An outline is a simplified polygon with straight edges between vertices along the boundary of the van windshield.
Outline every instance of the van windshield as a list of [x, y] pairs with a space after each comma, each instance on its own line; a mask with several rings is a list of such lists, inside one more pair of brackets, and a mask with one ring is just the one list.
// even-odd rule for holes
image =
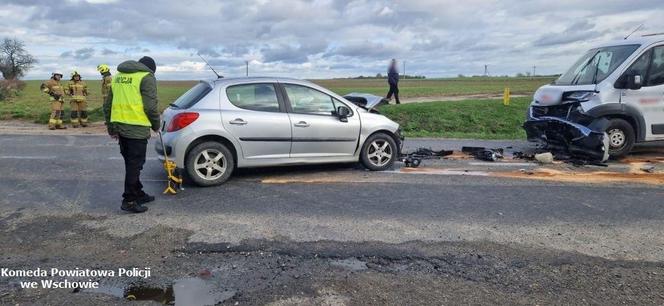
[[591, 49], [586, 53], [564, 74], [559, 77], [553, 84], [556, 85], [582, 85], [597, 84], [606, 78], [636, 50], [640, 45], [627, 45], [613, 46]]
[[189, 108], [195, 104], [204, 97], [212, 90], [209, 84], [205, 82], [200, 82], [180, 96], [177, 100], [170, 104], [171, 106], [176, 108], [185, 109]]

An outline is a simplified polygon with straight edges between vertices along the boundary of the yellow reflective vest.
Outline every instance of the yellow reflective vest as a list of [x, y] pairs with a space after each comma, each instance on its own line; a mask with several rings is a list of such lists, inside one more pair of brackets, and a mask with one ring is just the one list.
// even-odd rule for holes
[[150, 73], [147, 72], [136, 72], [132, 73], [118, 73], [113, 79], [111, 86], [113, 96], [111, 108], [111, 117], [109, 121], [133, 125], [144, 126], [151, 127], [151, 123], [145, 113], [140, 87], [142, 79]]

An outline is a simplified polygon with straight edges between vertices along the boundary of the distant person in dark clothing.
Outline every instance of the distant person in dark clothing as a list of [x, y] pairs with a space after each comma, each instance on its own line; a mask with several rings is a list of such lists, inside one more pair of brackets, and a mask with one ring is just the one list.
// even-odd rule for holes
[[396, 104], [400, 104], [399, 95], [398, 96], [399, 91], [398, 86], [399, 78], [399, 74], [397, 68], [397, 63], [396, 59], [392, 59], [390, 65], [388, 69], [388, 77], [389, 91], [386, 97], [387, 100], [391, 100], [393, 94], [396, 100]]

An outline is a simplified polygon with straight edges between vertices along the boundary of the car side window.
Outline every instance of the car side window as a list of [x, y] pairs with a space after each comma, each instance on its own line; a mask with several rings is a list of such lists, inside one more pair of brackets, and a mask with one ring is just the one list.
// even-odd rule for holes
[[648, 66], [650, 61], [650, 57], [651, 51], [647, 51], [647, 52], [640, 56], [630, 67], [626, 72], [628, 74], [637, 74], [641, 76], [644, 80], [646, 76], [648, 71]]
[[260, 83], [258, 84], [252, 84], [236, 85], [230, 86], [226, 89], [226, 93], [229, 100], [234, 106], [244, 109], [256, 111], [273, 112], [280, 112], [279, 104], [274, 84], [264, 83]]
[[652, 49], [652, 58], [646, 83], [646, 86], [655, 86], [659, 85], [664, 84], [664, 46], [659, 46]]
[[311, 88], [305, 86], [290, 84], [283, 84], [290, 101], [292, 112], [299, 113], [321, 115], [333, 115], [335, 112], [335, 106], [332, 97], [326, 94]]

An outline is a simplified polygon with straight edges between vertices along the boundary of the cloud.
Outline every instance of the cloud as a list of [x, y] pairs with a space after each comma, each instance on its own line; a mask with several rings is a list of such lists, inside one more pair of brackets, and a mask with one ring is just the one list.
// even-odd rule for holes
[[101, 52], [102, 55], [106, 56], [119, 54], [120, 53], [113, 50], [107, 49], [109, 48], [104, 48]]
[[595, 25], [585, 20], [574, 23], [571, 25], [561, 33], [548, 33], [542, 36], [533, 43], [534, 46], [552, 46], [566, 44], [590, 39], [591, 38], [600, 36], [600, 32], [593, 30]]
[[202, 54], [227, 75], [244, 75], [244, 60], [249, 60], [251, 73], [300, 77], [335, 77], [384, 73], [387, 60], [394, 57], [407, 61], [409, 73], [433, 76], [447, 76], [481, 74], [486, 64], [494, 74], [513, 74], [530, 70], [536, 64], [540, 73], [561, 73], [582, 53], [596, 43], [624, 36], [644, 20], [650, 32], [664, 31], [664, 27], [658, 21], [664, 10], [661, 0], [641, 0], [638, 5], [628, 1], [589, 0], [584, 2], [561, 0], [554, 2], [546, 0], [466, 0], [461, 3], [453, 0], [291, 0], [277, 1], [255, 0], [193, 0], [189, 1], [163, 0], [142, 1], [120, 0], [67, 0], [54, 5], [52, 0], [5, 0], [0, 8], [0, 37], [16, 37], [25, 41], [30, 51], [41, 60], [27, 77], [41, 77], [54, 67], [93, 67], [102, 62], [116, 65], [124, 60], [150, 55], [167, 69], [159, 69], [159, 78], [209, 78], [209, 72], [192, 63], [202, 63], [196, 53]]
[[62, 58], [72, 58], [76, 60], [86, 60], [92, 57], [96, 49], [89, 47], [85, 48], [83, 48], [75, 50], [70, 51], [66, 51], [60, 54], [61, 59]]

